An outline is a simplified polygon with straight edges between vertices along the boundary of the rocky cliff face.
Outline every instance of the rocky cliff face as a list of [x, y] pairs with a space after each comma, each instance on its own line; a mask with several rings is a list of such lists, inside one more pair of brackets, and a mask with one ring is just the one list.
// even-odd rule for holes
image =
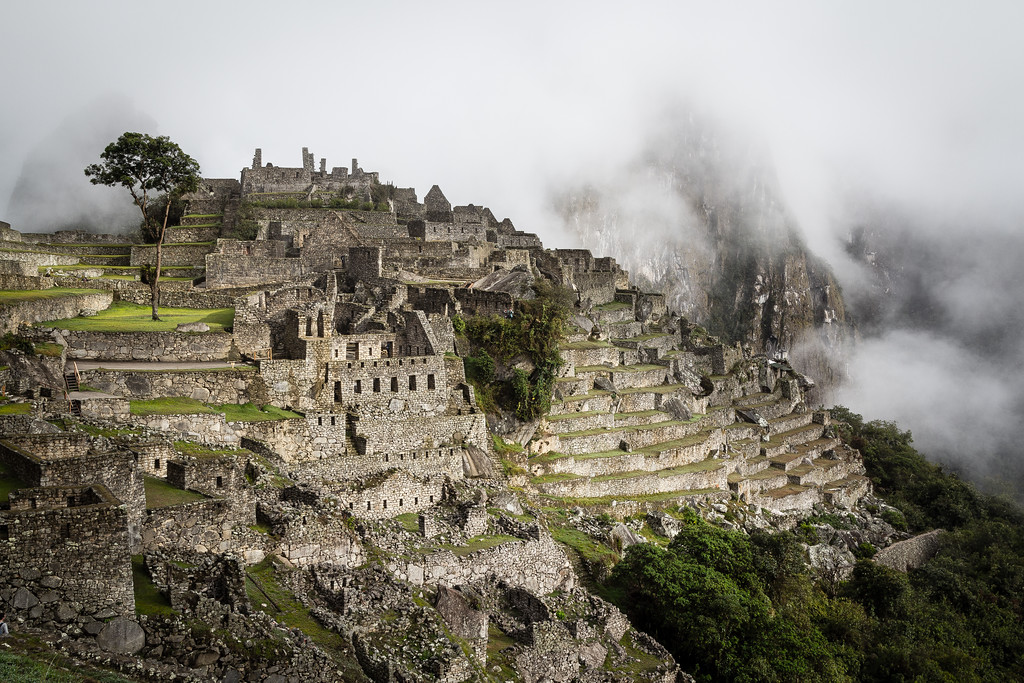
[[826, 390], [842, 378], [844, 346], [852, 333], [840, 289], [830, 266], [807, 251], [795, 222], [783, 206], [774, 174], [757, 149], [727, 141], [691, 117], [680, 124], [671, 138], [652, 141], [641, 158], [620, 167], [614, 178], [564, 191], [555, 200], [565, 223], [578, 234], [584, 246], [598, 253], [613, 255], [644, 288], [665, 291], [669, 304], [726, 341], [740, 341], [768, 354], [786, 350], [799, 369], [821, 380]]

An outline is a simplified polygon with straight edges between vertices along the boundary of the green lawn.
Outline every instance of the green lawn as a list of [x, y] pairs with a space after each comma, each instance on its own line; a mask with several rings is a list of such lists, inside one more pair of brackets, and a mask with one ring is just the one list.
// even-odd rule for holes
[[261, 408], [251, 403], [245, 404], [223, 404], [215, 407], [215, 411], [224, 413], [226, 420], [230, 422], [239, 421], [253, 422], [303, 418], [300, 414], [268, 405]]
[[144, 481], [147, 509], [159, 508], [182, 503], [192, 502], [206, 499], [203, 495], [195, 492], [182, 490], [175, 487], [163, 480], [153, 477], [145, 476]]
[[30, 414], [32, 411], [32, 405], [29, 403], [7, 403], [3, 404], [0, 404], [0, 415], [11, 415]]
[[0, 290], [0, 304], [12, 304], [79, 295], [96, 294], [102, 294], [104, 290], [77, 288], [52, 288], [44, 290]]
[[[112, 332], [174, 331], [179, 323], [204, 322], [208, 324], [211, 332], [222, 332], [234, 322], [234, 308], [206, 309], [196, 309], [160, 307], [158, 312], [161, 320], [156, 322], [151, 319], [151, 307], [147, 305], [139, 305], [122, 302], [117, 302], [94, 316], [73, 318], [42, 323], [40, 325], [72, 330]], [[63, 290], [79, 292], [96, 292], [100, 290]]]
[[136, 614], [173, 616], [178, 613], [171, 608], [169, 600], [162, 594], [152, 580], [145, 568], [142, 555], [133, 555], [132, 560], [133, 580], [136, 609]]
[[303, 418], [301, 414], [268, 405], [261, 408], [251, 403], [243, 404], [232, 404], [210, 405], [188, 397], [166, 397], [154, 399], [130, 401], [130, 413], [139, 416], [195, 414], [208, 414], [223, 413], [227, 421], [266, 421]]

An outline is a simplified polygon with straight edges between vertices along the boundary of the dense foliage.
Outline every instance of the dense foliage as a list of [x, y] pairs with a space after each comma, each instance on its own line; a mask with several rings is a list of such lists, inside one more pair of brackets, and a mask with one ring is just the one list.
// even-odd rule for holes
[[605, 586], [620, 607], [671, 650], [683, 667], [702, 681], [991, 681], [1024, 680], [1020, 654], [1024, 649], [1024, 520], [1019, 510], [998, 499], [982, 496], [971, 486], [927, 461], [911, 446], [911, 435], [889, 422], [864, 422], [861, 417], [841, 408], [832, 413], [844, 422], [845, 437], [864, 452], [866, 467], [880, 494], [901, 510], [912, 530], [946, 527], [938, 556], [922, 567], [905, 575], [864, 559], [858, 562], [850, 579], [829, 592], [808, 573], [796, 534], [748, 534], [716, 528], [693, 514], [684, 514], [686, 528], [665, 547], [653, 544], [632, 546]]
[[[537, 298], [517, 301], [510, 316], [477, 316], [458, 323], [477, 351], [465, 360], [467, 377], [476, 387], [478, 395], [499, 394], [512, 406], [517, 416], [525, 420], [534, 419], [548, 412], [557, 371], [562, 363], [558, 350], [572, 306], [571, 294], [540, 279], [536, 287]], [[507, 379], [495, 381], [495, 371], [498, 363], [508, 368]], [[519, 363], [527, 367], [509, 367]]]

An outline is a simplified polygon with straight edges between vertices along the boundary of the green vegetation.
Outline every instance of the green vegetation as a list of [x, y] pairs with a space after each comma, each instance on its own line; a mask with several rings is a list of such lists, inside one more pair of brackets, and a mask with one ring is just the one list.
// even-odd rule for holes
[[925, 460], [911, 445], [911, 435], [889, 422], [869, 422], [843, 408], [833, 410], [846, 439], [861, 450], [877, 491], [901, 512], [885, 511], [886, 518], [918, 532], [939, 526], [947, 529], [935, 559], [905, 575], [870, 561], [875, 549], [868, 542], [855, 549], [861, 558], [848, 582], [825, 574], [809, 575], [799, 543], [815, 523], [848, 528], [850, 519], [833, 513], [813, 516], [795, 533], [745, 534], [718, 529], [686, 510], [679, 516], [686, 525], [666, 547], [653, 544], [633, 545], [600, 590], [629, 614], [639, 628], [649, 632], [670, 649], [683, 668], [702, 681], [746, 680], [751, 681], [995, 681], [1024, 679], [1024, 664], [1018, 655], [1024, 643], [1024, 514], [1004, 500], [980, 495], [973, 487]]
[[312, 614], [286, 586], [285, 582], [278, 579], [276, 572], [288, 571], [275, 565], [276, 561], [273, 556], [269, 556], [260, 563], [246, 570], [246, 589], [250, 602], [254, 608], [265, 612], [286, 625], [300, 630], [329, 653], [338, 653], [347, 647], [342, 636], [327, 629], [314, 619]]
[[61, 357], [64, 348], [59, 344], [52, 342], [38, 342], [34, 344], [34, 351], [37, 355], [49, 357]]
[[77, 288], [51, 288], [44, 290], [0, 290], [0, 305], [20, 303], [73, 296], [93, 294], [101, 294], [104, 290]]
[[258, 406], [251, 403], [241, 404], [207, 404], [188, 397], [165, 397], [153, 399], [130, 401], [131, 414], [141, 416], [187, 414], [208, 414], [223, 413], [226, 421], [269, 421], [302, 418], [301, 414], [278, 408], [272, 405]]
[[[174, 331], [179, 323], [202, 322], [208, 323], [211, 332], [222, 332], [231, 327], [234, 317], [234, 308], [208, 309], [196, 309], [159, 307], [160, 320], [152, 320], [151, 307], [122, 302], [118, 302], [93, 316], [51, 321], [39, 324], [63, 329], [108, 332]], [[84, 292], [97, 290], [75, 290]]]
[[6, 403], [0, 404], [0, 415], [22, 415], [31, 414], [32, 410], [32, 404], [25, 402], [21, 403]]
[[212, 448], [206, 445], [189, 441], [174, 441], [174, 446], [176, 450], [184, 455], [205, 458], [230, 456], [229, 457], [252, 455], [247, 449], [233, 448]]
[[413, 533], [418, 533], [419, 530], [418, 513], [404, 513], [396, 516], [393, 520], [397, 521], [406, 531]]
[[[537, 299], [517, 301], [512, 318], [495, 316], [472, 318], [466, 321], [466, 335], [473, 343], [478, 352], [465, 360], [467, 376], [487, 412], [495, 412], [490, 404], [499, 402], [510, 407], [521, 420], [535, 419], [549, 411], [557, 370], [562, 364], [559, 348], [572, 306], [572, 295], [566, 290], [555, 287], [542, 279], [536, 287]], [[512, 368], [509, 379], [499, 382], [494, 379], [495, 368], [490, 365], [500, 363], [508, 367], [520, 356], [526, 356], [535, 368], [530, 374], [520, 368]]]
[[441, 546], [451, 551], [458, 556], [464, 556], [482, 550], [512, 542], [521, 540], [512, 536], [497, 534], [483, 534], [470, 538], [464, 546], [455, 546], [444, 544]]
[[196, 492], [183, 490], [175, 487], [162, 479], [146, 476], [144, 482], [147, 509], [153, 509], [183, 503], [193, 502], [207, 498]]
[[0, 651], [0, 679], [6, 683], [131, 683], [130, 680], [112, 672], [96, 669], [65, 657], [60, 651], [34, 637], [20, 635], [14, 632], [4, 644], [19, 651]]
[[225, 419], [230, 422], [241, 421], [256, 422], [303, 418], [300, 414], [270, 405], [258, 406], [251, 403], [244, 404], [223, 404], [215, 406], [215, 410], [225, 414]]
[[132, 560], [132, 567], [134, 591], [137, 614], [171, 616], [177, 613], [171, 606], [169, 600], [157, 588], [145, 567], [142, 555], [133, 555]]

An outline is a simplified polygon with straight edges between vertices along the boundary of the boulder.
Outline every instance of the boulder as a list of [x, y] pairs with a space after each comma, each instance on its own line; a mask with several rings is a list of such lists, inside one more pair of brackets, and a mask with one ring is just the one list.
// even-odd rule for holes
[[117, 619], [103, 625], [96, 638], [97, 644], [105, 651], [122, 654], [135, 654], [144, 647], [146, 639], [145, 632], [139, 624], [127, 619]]
[[203, 322], [192, 322], [190, 323], [181, 323], [177, 325], [176, 330], [179, 332], [207, 332], [211, 329], [208, 324]]
[[692, 414], [688, 406], [679, 398], [673, 397], [662, 404], [661, 408], [670, 414], [676, 420], [685, 421], [692, 419]]

